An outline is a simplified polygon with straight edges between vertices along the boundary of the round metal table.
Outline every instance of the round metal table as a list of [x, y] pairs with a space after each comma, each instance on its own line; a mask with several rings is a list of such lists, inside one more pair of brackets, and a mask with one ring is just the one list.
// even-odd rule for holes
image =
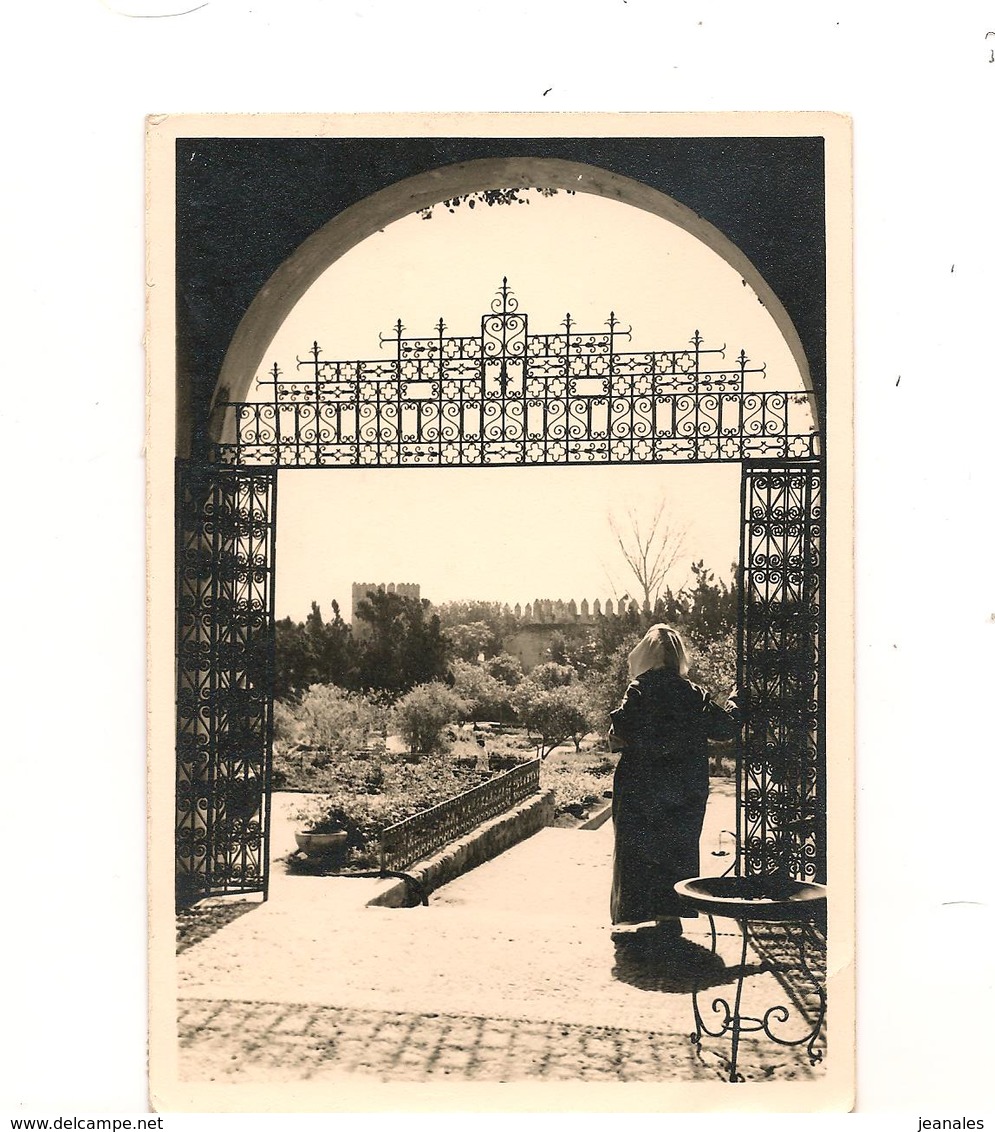
[[[718, 1038], [731, 1034], [730, 1082], [744, 1081], [737, 1071], [740, 1037], [742, 1033], [761, 1033], [775, 1043], [785, 1046], [805, 1046], [811, 1065], [822, 1060], [822, 1051], [816, 1047], [826, 1013], [825, 985], [812, 971], [807, 961], [805, 938], [807, 926], [825, 913], [827, 894], [825, 886], [775, 875], [739, 877], [735, 876], [689, 878], [674, 885], [675, 890], [690, 905], [707, 916], [710, 924], [712, 955], [716, 954], [717, 942], [715, 917], [724, 917], [736, 921], [741, 935], [741, 950], [733, 1003], [718, 995], [711, 1002], [712, 1013], [721, 1016], [721, 1023], [714, 1030], [705, 1024], [699, 1005], [700, 988], [695, 987], [692, 997], [695, 1025], [691, 1040], [700, 1052], [702, 1035]], [[741, 1010], [751, 923], [784, 923], [786, 936], [795, 940], [797, 952], [797, 967], [816, 992], [818, 1000], [814, 1023], [801, 1037], [787, 1038], [771, 1029], [787, 1022], [790, 1016], [789, 1006], [781, 1004], [770, 1006], [760, 1015], [744, 1015]], [[765, 970], [778, 970], [775, 966], [764, 964]]]

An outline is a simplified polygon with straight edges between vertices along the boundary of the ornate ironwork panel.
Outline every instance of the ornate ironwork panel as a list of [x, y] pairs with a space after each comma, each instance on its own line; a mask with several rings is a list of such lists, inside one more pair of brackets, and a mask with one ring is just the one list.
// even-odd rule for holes
[[820, 464], [779, 463], [743, 466], [743, 530], [740, 597], [740, 681], [746, 697], [747, 716], [738, 788], [740, 868], [746, 874], [783, 873], [798, 879], [825, 880], [825, 769], [823, 660], [824, 628], [824, 587], [823, 534], [824, 472]]
[[187, 903], [205, 896], [266, 891], [272, 706], [275, 471], [177, 462], [177, 743], [176, 820], [177, 902]]
[[780, 458], [811, 459], [818, 455], [818, 439], [807, 393], [763, 388], [766, 367], [752, 365], [744, 351], [727, 363], [724, 347], [707, 348], [697, 331], [682, 348], [635, 352], [623, 348], [631, 333], [611, 312], [601, 332], [578, 332], [569, 313], [556, 333], [533, 333], [505, 279], [476, 336], [450, 336], [441, 318], [430, 337], [409, 337], [401, 321], [379, 343], [390, 352], [378, 360], [337, 361], [325, 359], [316, 341], [289, 376], [276, 364], [256, 385], [261, 399], [229, 405], [231, 435], [219, 447], [219, 458], [228, 464], [284, 467], [447, 466], [706, 462]]

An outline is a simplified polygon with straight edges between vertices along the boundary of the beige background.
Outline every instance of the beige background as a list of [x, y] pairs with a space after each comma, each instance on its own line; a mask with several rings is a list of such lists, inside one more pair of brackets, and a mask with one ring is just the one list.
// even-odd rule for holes
[[[8, 1048], [0, 1104], [16, 1114], [145, 1111], [144, 719], [143, 260], [143, 117], [150, 110], [394, 109], [413, 106], [536, 110], [826, 107], [850, 112], [855, 120], [858, 537], [860, 1109], [897, 1128], [916, 1128], [918, 1115], [977, 1115], [990, 1093], [990, 803], [983, 787], [985, 724], [974, 711], [992, 681], [992, 525], [984, 521], [993, 482], [986, 443], [960, 443], [961, 429], [943, 428], [954, 378], [968, 420], [990, 394], [990, 324], [995, 235], [990, 219], [992, 81], [990, 6], [973, 0], [919, 17], [864, 3], [663, 6], [636, 1], [599, 7], [511, 5], [500, 19], [470, 3], [438, 12], [426, 5], [341, 6], [217, 0], [184, 17], [142, 20], [181, 4], [109, 2], [23, 5], [7, 15], [13, 49], [4, 71], [8, 175], [5, 181], [6, 373], [24, 395], [5, 404], [7, 465], [18, 474], [7, 508], [18, 554], [6, 556], [7, 610], [4, 831], [7, 836], [6, 907], [17, 928], [4, 937]], [[949, 696], [923, 698], [924, 617], [942, 642], [970, 710], [949, 710]], [[27, 389], [54, 404], [42, 442]], [[56, 645], [38, 620], [69, 623]], [[306, 46], [327, 66], [300, 66]], [[497, 64], [481, 66], [483, 40]], [[38, 824], [72, 833], [43, 836]]]

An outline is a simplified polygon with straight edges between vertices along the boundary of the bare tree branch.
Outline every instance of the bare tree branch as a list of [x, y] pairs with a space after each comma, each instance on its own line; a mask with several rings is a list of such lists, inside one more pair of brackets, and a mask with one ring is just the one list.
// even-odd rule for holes
[[652, 610], [674, 565], [683, 552], [687, 531], [687, 526], [670, 523], [667, 513], [666, 500], [662, 500], [648, 522], [643, 522], [633, 509], [628, 510], [622, 524], [611, 513], [608, 518], [609, 526], [624, 562], [635, 579], [643, 607]]

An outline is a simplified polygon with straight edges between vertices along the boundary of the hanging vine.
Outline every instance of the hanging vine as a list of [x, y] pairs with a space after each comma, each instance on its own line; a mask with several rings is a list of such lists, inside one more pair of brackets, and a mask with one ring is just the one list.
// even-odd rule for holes
[[[462, 194], [419, 210], [417, 215], [426, 220], [432, 219], [435, 208], [444, 208], [451, 214], [464, 203], [471, 211], [479, 203], [492, 207], [496, 205], [527, 205], [531, 203], [529, 194], [534, 193], [543, 197], [551, 197], [558, 194], [561, 190], [553, 188], [534, 187], [524, 188], [492, 189]], [[562, 190], [568, 195], [575, 195], [575, 190]]]

